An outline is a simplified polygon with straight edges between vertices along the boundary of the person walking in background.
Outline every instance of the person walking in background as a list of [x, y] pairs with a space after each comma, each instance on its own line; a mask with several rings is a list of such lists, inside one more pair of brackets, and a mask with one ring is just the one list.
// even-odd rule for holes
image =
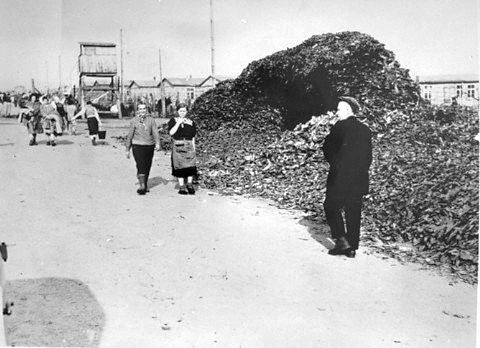
[[130, 159], [130, 149], [132, 149], [134, 159], [135, 159], [137, 171], [137, 177], [139, 185], [137, 192], [139, 195], [143, 195], [147, 192], [149, 192], [148, 185], [148, 180], [154, 155], [154, 151], [160, 149], [160, 138], [157, 125], [153, 117], [147, 114], [146, 104], [138, 104], [137, 111], [137, 115], [131, 120], [128, 134], [126, 140], [126, 157]]
[[[177, 112], [178, 116], [170, 119], [168, 123], [168, 127], [169, 133], [172, 137], [172, 175], [178, 178], [179, 189], [178, 194], [195, 194], [195, 190], [193, 184], [193, 177], [197, 175], [196, 158], [195, 146], [196, 126], [194, 121], [186, 117], [187, 113], [187, 109], [185, 104], [180, 103], [177, 108]], [[187, 179], [187, 183], [185, 186], [185, 177]]]
[[46, 145], [49, 146], [56, 146], [56, 139], [57, 135], [62, 135], [62, 122], [61, 118], [56, 109], [55, 103], [47, 96], [43, 96], [41, 99], [41, 103], [40, 110], [43, 120], [43, 126], [45, 134], [48, 138]]
[[27, 128], [28, 133], [30, 138], [29, 142], [29, 146], [38, 145], [36, 138], [37, 134], [43, 133], [42, 121], [41, 108], [41, 103], [37, 99], [37, 95], [33, 93], [30, 97], [30, 101], [27, 104], [28, 109], [30, 110], [23, 118], [22, 122]]
[[99, 126], [103, 126], [99, 116], [97, 109], [93, 106], [91, 101], [87, 101], [86, 106], [79, 111], [73, 118], [74, 120], [78, 117], [82, 115], [86, 115], [90, 139], [91, 139], [92, 145], [96, 146], [96, 138], [98, 134]]
[[[324, 156], [330, 167], [327, 179], [326, 197], [324, 206], [327, 222], [330, 228], [332, 237], [335, 241], [335, 247], [329, 251], [329, 255], [345, 255], [350, 258], [354, 258], [359, 245], [362, 198], [369, 190], [369, 170], [372, 160], [372, 151], [371, 132], [369, 128], [357, 119], [356, 115], [360, 109], [359, 103], [353, 97], [340, 97], [337, 112], [339, 119], [325, 139], [323, 147]], [[346, 231], [342, 212], [345, 211]]]
[[57, 112], [59, 115], [62, 122], [62, 132], [67, 129], [68, 124], [67, 115], [65, 110], [63, 101], [62, 101], [58, 95], [54, 95], [56, 96], [53, 96], [53, 102], [55, 105]]
[[75, 115], [76, 109], [77, 109], [75, 100], [72, 95], [70, 95], [66, 98], [65, 102], [66, 106], [65, 105], [67, 117], [67, 129], [69, 133], [69, 134], [74, 135], [76, 134], [76, 124]]

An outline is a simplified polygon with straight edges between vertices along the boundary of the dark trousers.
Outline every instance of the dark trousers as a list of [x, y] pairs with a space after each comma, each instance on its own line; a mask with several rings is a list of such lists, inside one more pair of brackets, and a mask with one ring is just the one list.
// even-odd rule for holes
[[[332, 238], [335, 239], [345, 237], [353, 250], [357, 250], [359, 245], [362, 199], [362, 195], [345, 196], [341, 196], [329, 194], [327, 190], [326, 200], [325, 198], [324, 206], [327, 222], [331, 230]], [[345, 222], [342, 213], [343, 210], [345, 213]]]
[[146, 176], [146, 180], [148, 180], [149, 175], [152, 163], [154, 153], [155, 145], [139, 145], [133, 144], [132, 147], [133, 156], [136, 162], [137, 174], [142, 174]]

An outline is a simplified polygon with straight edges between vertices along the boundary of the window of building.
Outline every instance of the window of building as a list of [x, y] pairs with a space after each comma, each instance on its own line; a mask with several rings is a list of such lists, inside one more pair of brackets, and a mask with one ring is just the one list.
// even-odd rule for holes
[[187, 98], [192, 99], [194, 99], [195, 95], [195, 89], [193, 88], [187, 88]]
[[463, 93], [463, 86], [461, 85], [457, 85], [457, 97], [462, 97]]
[[426, 85], [428, 86], [424, 86], [424, 99], [428, 100], [432, 100], [431, 99], [432, 86]]
[[468, 85], [467, 88], [467, 94], [468, 98], [475, 98], [475, 85]]

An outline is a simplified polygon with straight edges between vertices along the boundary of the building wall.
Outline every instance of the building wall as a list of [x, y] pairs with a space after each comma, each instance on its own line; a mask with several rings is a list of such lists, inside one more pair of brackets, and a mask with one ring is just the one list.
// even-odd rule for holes
[[181, 102], [186, 102], [188, 98], [189, 99], [193, 101], [194, 100], [199, 96], [198, 92], [196, 87], [190, 86], [174, 86], [167, 84], [165, 84], [165, 96], [171, 98], [172, 102], [176, 101], [177, 99]]
[[137, 100], [142, 98], [148, 98], [146, 99], [153, 97], [154, 100], [158, 100], [160, 97], [160, 88], [158, 87], [140, 87], [133, 85], [128, 91], [131, 98]]
[[430, 101], [433, 105], [450, 104], [452, 103], [452, 98], [456, 98], [459, 105], [465, 106], [478, 107], [479, 103], [479, 82], [454, 82], [436, 83], [420, 82], [421, 94], [422, 98]]

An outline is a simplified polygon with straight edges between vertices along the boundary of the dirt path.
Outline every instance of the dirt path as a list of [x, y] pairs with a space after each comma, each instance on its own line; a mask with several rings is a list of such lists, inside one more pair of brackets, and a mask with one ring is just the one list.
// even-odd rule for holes
[[83, 125], [79, 127], [83, 134], [75, 136], [64, 136], [55, 148], [46, 146], [43, 138], [39, 146], [27, 147], [26, 131], [13, 120], [1, 119], [0, 124], [0, 220], [2, 224], [0, 240], [10, 244], [7, 276], [10, 281], [9, 295], [15, 303], [12, 316], [6, 318], [8, 343], [15, 345], [129, 347], [414, 347], [474, 347], [476, 328], [476, 286], [453, 284], [447, 278], [360, 252], [355, 260], [329, 256], [326, 251], [299, 222], [302, 214], [277, 209], [262, 201], [237, 197], [222, 197], [200, 189], [196, 196], [179, 196], [170, 175], [169, 156], [161, 152], [156, 154], [151, 176], [154, 186], [146, 197], [136, 195], [134, 162], [124, 158], [124, 151], [109, 135], [124, 133], [119, 120], [107, 120], [108, 144], [91, 147]]

